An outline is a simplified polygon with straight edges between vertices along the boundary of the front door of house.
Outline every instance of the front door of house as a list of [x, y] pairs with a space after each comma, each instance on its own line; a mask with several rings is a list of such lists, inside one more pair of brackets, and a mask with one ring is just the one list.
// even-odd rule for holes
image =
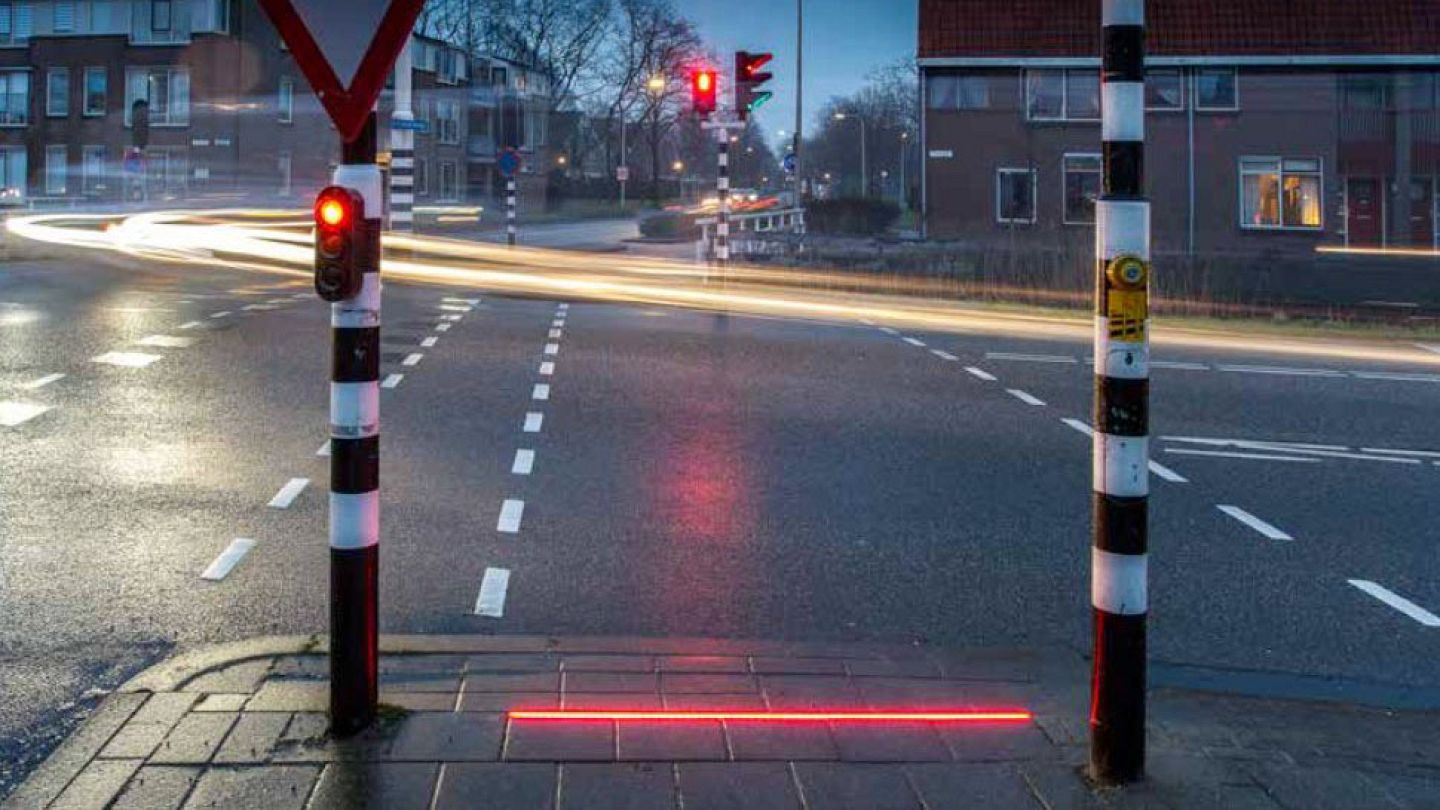
[[1382, 223], [1380, 189], [1380, 181], [1375, 178], [1351, 178], [1347, 181], [1346, 192], [1348, 244], [1353, 247], [1373, 247], [1381, 245]]
[[1414, 178], [1411, 184], [1411, 193], [1410, 212], [1411, 220], [1410, 237], [1412, 247], [1431, 248], [1434, 243], [1434, 225], [1435, 221], [1434, 200], [1434, 184], [1431, 178]]

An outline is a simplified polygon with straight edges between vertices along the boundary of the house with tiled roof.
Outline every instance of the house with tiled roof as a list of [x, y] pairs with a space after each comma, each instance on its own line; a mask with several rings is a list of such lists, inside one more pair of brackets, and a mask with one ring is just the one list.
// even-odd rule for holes
[[[1153, 202], [1153, 242], [1157, 253], [1303, 255], [1324, 246], [1436, 248], [1440, 202], [1440, 3], [1427, 0], [1171, 0], [1147, 3], [1147, 192]], [[1082, 251], [1093, 247], [1094, 200], [1100, 185], [1100, 0], [920, 0], [918, 49], [923, 101], [923, 222], [928, 238]]]

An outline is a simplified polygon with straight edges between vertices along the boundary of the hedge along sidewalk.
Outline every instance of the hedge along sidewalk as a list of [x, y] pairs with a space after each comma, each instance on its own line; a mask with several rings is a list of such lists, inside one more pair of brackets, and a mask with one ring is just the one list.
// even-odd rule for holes
[[[1440, 794], [1440, 694], [1353, 693], [1366, 700], [1428, 706], [1429, 710], [1386, 710], [1347, 703], [1238, 697], [1163, 685], [1152, 690], [1150, 780], [1123, 791], [1095, 792], [1083, 780], [1088, 663], [1066, 649], [934, 649], [904, 646], [653, 639], [386, 636], [382, 638], [382, 718], [375, 729], [343, 741], [326, 734], [326, 656], [318, 638], [265, 638], [183, 654], [142, 673], [119, 690], [6, 802], [5, 807], [459, 807], [484, 799], [499, 807], [800, 807], [1132, 807], [1433, 807]], [[925, 722], [883, 724], [724, 722], [526, 722], [505, 715], [512, 708], [767, 710], [929, 708], [1022, 705], [1036, 713], [1034, 723], [1002, 726], [956, 726]], [[1214, 686], [1255, 684], [1253, 673], [1193, 673], [1157, 665], [1157, 683], [1203, 680]]]

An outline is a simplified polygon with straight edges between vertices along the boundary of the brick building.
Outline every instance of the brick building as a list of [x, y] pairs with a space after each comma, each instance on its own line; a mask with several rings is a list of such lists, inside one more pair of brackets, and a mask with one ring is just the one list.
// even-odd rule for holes
[[[1147, 3], [1147, 175], [1157, 253], [1310, 255], [1319, 246], [1437, 246], [1440, 198], [1440, 5], [1432, 0], [1203, 0]], [[920, 0], [919, 53], [924, 111], [922, 128], [924, 224], [929, 238], [1074, 251], [1093, 250], [1093, 212], [1100, 179], [1100, 0]]]
[[[0, 204], [66, 205], [134, 199], [286, 201], [304, 199], [326, 183], [340, 151], [330, 123], [256, 0], [0, 0]], [[468, 60], [460, 49], [418, 34], [413, 40], [415, 117], [427, 125], [416, 139], [416, 204], [465, 201], [477, 188], [471, 173], [483, 178], [507, 137], [535, 152], [543, 145], [544, 126], [517, 124], [478, 143], [471, 138], [472, 124], [488, 130], [501, 128], [476, 110], [479, 90], [485, 87], [497, 104], [534, 120], [549, 101], [538, 93], [507, 90], [503, 70], [498, 93], [493, 60]], [[135, 159], [137, 131], [132, 116], [137, 100], [149, 104], [149, 143]], [[388, 90], [380, 100], [381, 144], [385, 148], [392, 95]]]

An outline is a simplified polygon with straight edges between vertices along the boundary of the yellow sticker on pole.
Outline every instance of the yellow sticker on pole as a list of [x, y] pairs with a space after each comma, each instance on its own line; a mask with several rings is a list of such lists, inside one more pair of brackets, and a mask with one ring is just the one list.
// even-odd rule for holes
[[1148, 318], [1148, 287], [1149, 267], [1146, 261], [1136, 255], [1121, 255], [1111, 260], [1105, 269], [1109, 288], [1106, 293], [1106, 313], [1109, 335], [1112, 340], [1128, 342], [1140, 342], [1146, 338], [1146, 322]]

